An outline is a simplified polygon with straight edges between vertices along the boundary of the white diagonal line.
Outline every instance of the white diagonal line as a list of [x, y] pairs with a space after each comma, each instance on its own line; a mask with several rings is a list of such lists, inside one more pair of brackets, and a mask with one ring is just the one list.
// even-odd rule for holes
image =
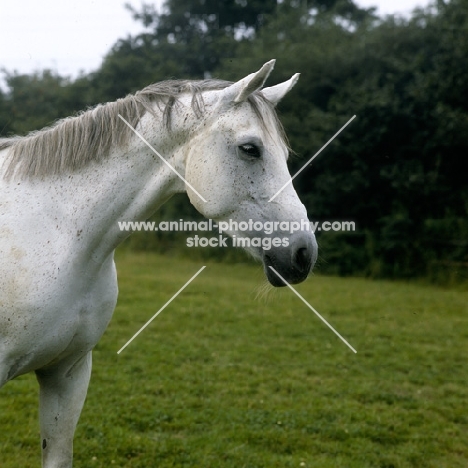
[[299, 175], [308, 165], [314, 159], [346, 128], [356, 116], [355, 114], [338, 132], [336, 132], [334, 136], [313, 155], [295, 174], [295, 175], [290, 178], [278, 191], [278, 192], [267, 201], [270, 202], [275, 198]]
[[177, 171], [174, 167], [170, 165], [156, 149], [124, 118], [119, 113], [118, 117], [138, 136], [156, 155], [187, 185], [191, 188], [193, 192], [197, 194], [203, 202], [206, 202], [205, 198]]
[[164, 304], [153, 317], [146, 322], [140, 329], [116, 354], [119, 354], [139, 335], [158, 315], [188, 286], [207, 266], [203, 266], [200, 270], [187, 281], [171, 298], [171, 299]]
[[353, 347], [343, 338], [341, 334], [337, 331], [308, 303], [290, 284], [271, 266], [268, 267], [289, 287], [302, 301], [305, 305], [309, 308], [328, 326], [346, 345], [355, 353], [357, 353], [354, 347]]

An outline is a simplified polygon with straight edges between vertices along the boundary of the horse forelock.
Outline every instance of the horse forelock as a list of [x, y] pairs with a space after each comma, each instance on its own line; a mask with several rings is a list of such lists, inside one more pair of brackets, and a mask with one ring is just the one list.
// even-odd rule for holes
[[[202, 118], [204, 113], [203, 92], [221, 90], [233, 83], [227, 81], [210, 79], [201, 81], [177, 80], [165, 81], [150, 85], [134, 94], [110, 103], [102, 104], [73, 116], [58, 121], [54, 124], [41, 130], [32, 132], [25, 136], [17, 136], [0, 139], [0, 150], [8, 149], [9, 153], [5, 163], [4, 177], [8, 179], [12, 177], [21, 178], [42, 177], [76, 171], [94, 161], [98, 161], [106, 157], [112, 148], [126, 145], [134, 132], [125, 125], [123, 127], [119, 114], [135, 127], [147, 112], [154, 114], [154, 104], [162, 113], [162, 122], [167, 131], [171, 130], [172, 111], [183, 93], [192, 93], [191, 107], [198, 118]], [[258, 91], [247, 98], [264, 130], [272, 135], [273, 130], [289, 148], [285, 133], [274, 108]]]

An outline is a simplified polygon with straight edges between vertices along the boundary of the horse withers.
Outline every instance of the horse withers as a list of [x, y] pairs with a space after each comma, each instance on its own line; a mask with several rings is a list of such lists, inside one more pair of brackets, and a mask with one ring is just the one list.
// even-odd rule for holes
[[[109, 323], [117, 301], [117, 276], [113, 257], [115, 248], [130, 234], [119, 229], [119, 221], [145, 220], [175, 193], [186, 191], [191, 202], [202, 215], [220, 222], [254, 220], [258, 222], [302, 222], [307, 219], [307, 213], [291, 184], [278, 192], [290, 178], [287, 166], [288, 146], [274, 107], [297, 81], [298, 75], [277, 86], [262, 88], [274, 65], [271, 60], [258, 71], [234, 83], [217, 80], [191, 81], [170, 81], [151, 85], [135, 94], [114, 102], [100, 105], [77, 116], [61, 120], [51, 127], [25, 136], [0, 139], [0, 386], [21, 374], [35, 371], [40, 387], [40, 422], [43, 468], [67, 468], [72, 466], [74, 432], [86, 396], [91, 370], [91, 352]], [[276, 287], [305, 280], [316, 259], [317, 247], [312, 231], [302, 230], [289, 235], [287, 244], [269, 248], [251, 247], [251, 252], [262, 260], [268, 280]], [[146, 143], [152, 146], [166, 158], [163, 162]], [[243, 236], [259, 236], [258, 232], [243, 232]]]

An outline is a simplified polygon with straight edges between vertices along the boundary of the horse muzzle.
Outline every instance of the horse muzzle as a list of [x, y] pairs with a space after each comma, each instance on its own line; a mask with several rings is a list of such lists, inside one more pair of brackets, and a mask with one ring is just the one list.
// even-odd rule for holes
[[283, 287], [289, 284], [297, 284], [302, 282], [307, 278], [317, 259], [317, 245], [314, 234], [310, 232], [300, 232], [292, 234], [289, 238], [289, 246], [273, 247], [268, 250], [263, 250], [263, 262], [265, 273], [270, 284], [276, 287]]

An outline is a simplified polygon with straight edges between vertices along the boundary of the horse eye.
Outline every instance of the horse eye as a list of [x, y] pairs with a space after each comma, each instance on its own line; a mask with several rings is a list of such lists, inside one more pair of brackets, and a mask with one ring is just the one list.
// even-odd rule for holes
[[243, 144], [245, 145], [240, 145], [239, 148], [241, 152], [248, 156], [252, 158], [259, 158], [261, 157], [261, 153], [259, 148], [255, 145], [251, 144]]

